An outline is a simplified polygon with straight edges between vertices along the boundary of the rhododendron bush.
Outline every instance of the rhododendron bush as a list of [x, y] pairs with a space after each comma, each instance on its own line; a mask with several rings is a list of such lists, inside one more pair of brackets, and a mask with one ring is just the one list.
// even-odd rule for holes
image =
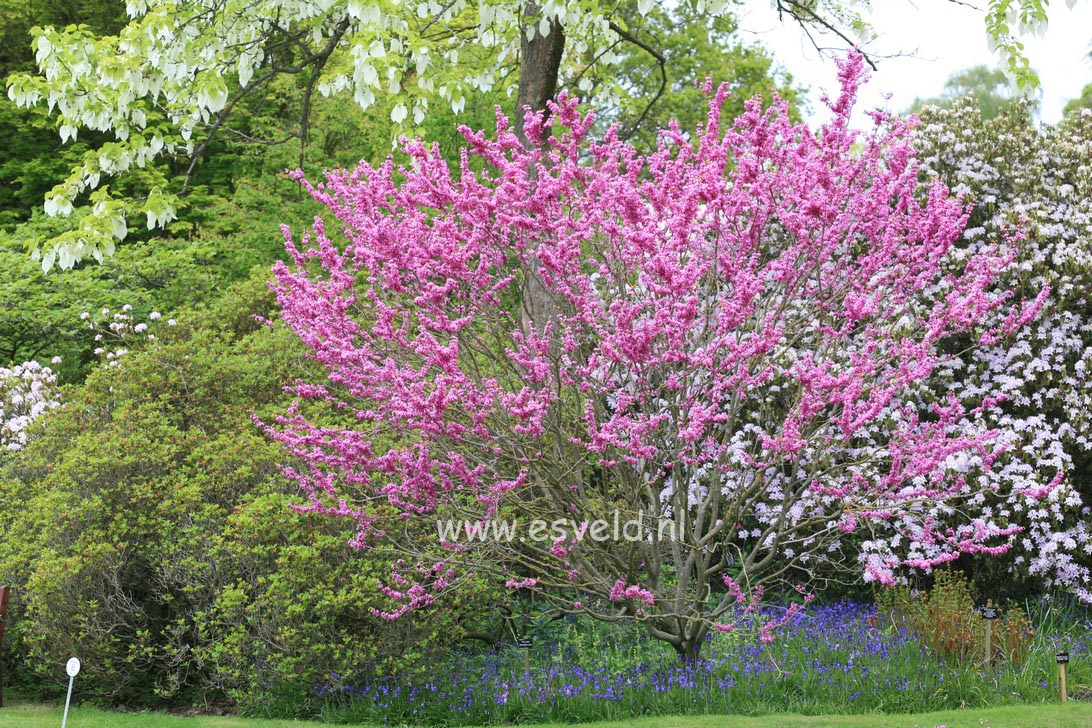
[[1005, 395], [1005, 401], [990, 413], [992, 426], [1005, 430], [1011, 446], [991, 474], [1000, 482], [1023, 490], [1046, 488], [1060, 471], [1066, 473], [1066, 482], [1034, 505], [1016, 499], [999, 506], [998, 514], [1026, 525], [1010, 564], [1091, 601], [1092, 536], [1087, 501], [1092, 494], [1092, 439], [1089, 434], [1092, 405], [1092, 174], [1092, 114], [1075, 115], [1054, 127], [1036, 128], [1026, 107], [1014, 109], [994, 120], [984, 121], [973, 104], [961, 104], [952, 109], [932, 109], [924, 112], [914, 138], [927, 180], [940, 179], [975, 205], [959, 246], [972, 254], [990, 243], [1006, 226], [1018, 220], [1028, 237], [999, 278], [998, 287], [1026, 293], [1049, 288], [1042, 315], [1004, 342], [970, 350], [960, 357], [947, 360], [934, 378], [933, 388], [958, 387], [965, 396]]
[[[929, 570], [967, 553], [1002, 554], [1020, 529], [991, 504], [1044, 499], [1059, 483], [1020, 491], [988, 474], [1003, 452], [1004, 433], [988, 425], [993, 396], [962, 398], [958, 389], [933, 398], [924, 384], [946, 360], [953, 341], [995, 343], [1035, 317], [1045, 292], [1015, 300], [992, 285], [1013, 258], [1020, 234], [1009, 231], [968, 254], [956, 250], [969, 209], [937, 182], [919, 199], [919, 172], [906, 123], [875, 113], [867, 133], [848, 127], [863, 64], [853, 56], [841, 64], [841, 95], [828, 101], [832, 118], [817, 131], [790, 122], [783, 102], [763, 112], [757, 99], [731, 124], [718, 116], [727, 90], [712, 93], [707, 124], [695, 131], [665, 130], [656, 153], [643, 158], [611, 135], [599, 143], [585, 136], [592, 120], [563, 95], [547, 117], [527, 118], [530, 145], [522, 146], [500, 113], [495, 136], [464, 130], [468, 146], [457, 170], [420, 142], [405, 143], [411, 163], [333, 172], [320, 184], [303, 183], [337, 220], [337, 234], [320, 219], [300, 242], [288, 235], [292, 261], [274, 269], [283, 317], [329, 374], [324, 381], [296, 383], [297, 404], [267, 428], [305, 465], [288, 471], [309, 497], [301, 508], [355, 521], [357, 546], [394, 545], [407, 555], [386, 586], [392, 618], [432, 602], [471, 571], [492, 570], [513, 589], [533, 591], [561, 608], [609, 620], [636, 619], [684, 655], [695, 656], [708, 630], [741, 630], [769, 585], [809, 591], [815, 574], [850, 568], [867, 581], [892, 583], [909, 570]], [[449, 538], [408, 544], [398, 520], [419, 518], [564, 523], [547, 538]], [[637, 538], [593, 538], [587, 526], [617, 513], [639, 523]], [[764, 640], [777, 625], [757, 623]]]
[[10, 367], [0, 367], [0, 451], [18, 451], [28, 443], [28, 427], [49, 409], [60, 406], [56, 374], [50, 368], [32, 360]]

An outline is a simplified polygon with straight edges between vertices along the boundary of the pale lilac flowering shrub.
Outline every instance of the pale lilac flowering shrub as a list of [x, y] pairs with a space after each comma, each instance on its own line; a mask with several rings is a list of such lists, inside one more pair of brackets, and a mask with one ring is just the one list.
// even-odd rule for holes
[[28, 427], [48, 410], [61, 405], [56, 375], [50, 368], [35, 361], [27, 361], [10, 368], [0, 367], [0, 449], [14, 451], [22, 449], [28, 442]]
[[[61, 404], [56, 372], [36, 361], [27, 361], [10, 368], [0, 367], [0, 449], [11, 451], [22, 449], [27, 443], [27, 430], [32, 423], [48, 410]], [[121, 311], [113, 312], [103, 307], [96, 317], [86, 311], [80, 317], [90, 330], [96, 330], [94, 354], [105, 360], [107, 366], [117, 366], [122, 357], [128, 354], [130, 342], [155, 340], [155, 334], [149, 330], [162, 316], [157, 312], [150, 313], [148, 322], [136, 322], [130, 305], [124, 305]], [[60, 364], [60, 357], [54, 357], [51, 364]], [[172, 327], [175, 323], [173, 319], [166, 323]]]
[[[103, 308], [96, 317], [89, 312], [83, 312], [80, 318], [87, 322], [87, 328], [96, 331], [94, 338], [95, 346], [92, 354], [105, 360], [107, 366], [116, 367], [125, 355], [129, 353], [129, 347], [135, 343], [153, 341], [157, 338], [153, 328], [161, 321], [162, 313], [155, 311], [148, 314], [147, 321], [138, 322], [131, 305], [125, 303], [120, 311], [111, 312], [110, 308]], [[173, 327], [177, 322], [173, 319], [168, 319], [165, 325]]]
[[[1005, 401], [987, 415], [990, 425], [1004, 431], [1009, 448], [989, 477], [1016, 496], [992, 508], [994, 514], [1024, 525], [1012, 563], [1051, 586], [1065, 587], [1087, 602], [1092, 601], [1092, 512], [1087, 505], [1092, 493], [1092, 115], [1075, 115], [1054, 127], [1036, 127], [1026, 109], [1017, 109], [992, 121], [984, 121], [975, 106], [967, 102], [952, 109], [931, 109], [923, 113], [915, 137], [927, 186], [938, 178], [975, 205], [959, 245], [959, 258], [976, 254], [1011, 226], [1019, 225], [1025, 232], [1014, 259], [999, 275], [997, 286], [1020, 293], [1049, 289], [1041, 318], [994, 345], [975, 348], [945, 362], [938, 372], [939, 386], [970, 397], [1005, 396]], [[1043, 491], [1044, 497], [1028, 501], [1018, 493]], [[1060, 487], [1050, 487], [1060, 473], [1065, 478]]]

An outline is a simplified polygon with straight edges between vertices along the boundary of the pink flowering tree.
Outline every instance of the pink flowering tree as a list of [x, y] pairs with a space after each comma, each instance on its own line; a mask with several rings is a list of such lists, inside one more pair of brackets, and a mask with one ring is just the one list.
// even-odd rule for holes
[[[695, 657], [709, 631], [756, 628], [769, 640], [777, 623], [751, 620], [765, 588], [792, 586], [810, 595], [814, 575], [847, 568], [866, 581], [893, 582], [908, 569], [929, 570], [966, 553], [1003, 553], [1019, 529], [988, 509], [995, 499], [1043, 497], [1040, 491], [1012, 494], [986, 475], [1000, 453], [999, 432], [984, 425], [992, 397], [965, 404], [955, 393], [933, 402], [921, 394], [952, 340], [994, 343], [1023, 325], [1038, 309], [990, 291], [996, 276], [1012, 258], [1013, 235], [983, 246], [954, 266], [949, 254], [963, 231], [968, 210], [939, 183], [919, 202], [917, 167], [904, 123], [877, 114], [865, 134], [848, 127], [863, 61], [853, 56], [841, 65], [841, 93], [828, 102], [832, 118], [817, 131], [790, 122], [783, 102], [764, 112], [756, 99], [731, 125], [718, 116], [727, 90], [712, 93], [707, 123], [692, 133], [666, 129], [655, 153], [643, 158], [611, 135], [599, 143], [585, 137], [592, 120], [563, 95], [547, 120], [528, 115], [526, 147], [499, 113], [496, 136], [464, 130], [468, 146], [457, 170], [420, 142], [405, 143], [411, 163], [328, 173], [322, 184], [303, 183], [336, 219], [336, 235], [321, 218], [301, 242], [287, 236], [292, 261], [274, 269], [283, 318], [329, 373], [325, 381], [296, 383], [297, 404], [268, 428], [303, 465], [289, 471], [308, 497], [302, 508], [353, 521], [356, 547], [393, 543], [406, 555], [386, 586], [393, 618], [433, 602], [470, 571], [491, 570], [513, 590], [530, 590], [565, 610], [608, 620], [635, 620], [686, 657]], [[436, 537], [407, 539], [406, 518], [438, 521]]]

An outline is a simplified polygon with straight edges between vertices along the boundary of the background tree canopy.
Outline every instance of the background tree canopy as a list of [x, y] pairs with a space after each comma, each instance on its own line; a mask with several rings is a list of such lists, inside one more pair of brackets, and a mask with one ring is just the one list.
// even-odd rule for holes
[[1084, 87], [1080, 96], [1069, 101], [1064, 108], [1064, 112], [1067, 116], [1080, 113], [1084, 109], [1092, 109], [1092, 83]]
[[[317, 94], [344, 94], [365, 110], [389, 100], [389, 119], [400, 128], [422, 125], [430, 110], [441, 104], [459, 112], [485, 93], [515, 90], [515, 108], [543, 109], [561, 86], [580, 93], [599, 83], [599, 105], [625, 97], [625, 77], [603, 71], [593, 80], [588, 69], [637, 52], [630, 45], [664, 62], [671, 43], [657, 49], [629, 29], [633, 6], [610, 8], [585, 0], [538, 4], [521, 0], [387, 3], [338, 0], [321, 3], [228, 0], [211, 6], [182, 0], [153, 4], [135, 0], [127, 3], [128, 22], [113, 34], [114, 14], [103, 14], [101, 28], [85, 24], [31, 28], [38, 73], [16, 73], [8, 78], [8, 95], [20, 108], [47, 105], [56, 119], [62, 142], [88, 140], [91, 147], [73, 160], [68, 176], [46, 194], [45, 212], [69, 218], [78, 206], [91, 208], [70, 226], [37, 248], [46, 271], [55, 263], [66, 269], [86, 258], [102, 259], [138, 224], [153, 228], [168, 224], [179, 215], [179, 194], [192, 183], [197, 164], [219, 135], [254, 138], [244, 121], [247, 106], [277, 101], [291, 87], [295, 101], [284, 115], [293, 125], [281, 138], [306, 144], [312, 136], [312, 106]], [[1047, 20], [1045, 0], [989, 0], [985, 33], [1001, 54], [1009, 74], [1023, 87], [1036, 84], [1017, 35], [1042, 30]], [[846, 47], [869, 35], [862, 0], [776, 1], [781, 16], [797, 21], [806, 32], [832, 34]], [[728, 0], [696, 0], [681, 5], [692, 19], [731, 13]], [[176, 179], [155, 170], [156, 161], [174, 158]], [[657, 4], [638, 0], [637, 14], [647, 15]]]
[[1002, 71], [980, 65], [952, 74], [947, 81], [940, 95], [934, 98], [916, 99], [909, 110], [912, 114], [918, 112], [925, 106], [951, 107], [960, 99], [968, 97], [977, 105], [984, 119], [994, 118], [1021, 100], [1013, 84]]

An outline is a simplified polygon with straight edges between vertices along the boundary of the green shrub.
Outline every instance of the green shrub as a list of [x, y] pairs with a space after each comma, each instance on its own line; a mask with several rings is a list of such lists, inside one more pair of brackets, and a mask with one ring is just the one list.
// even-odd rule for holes
[[390, 574], [390, 561], [383, 553], [354, 551], [339, 524], [290, 510], [296, 497], [280, 474], [286, 456], [278, 444], [267, 440], [253, 420], [284, 409], [288, 400], [282, 388], [310, 365], [287, 331], [262, 325], [254, 317], [274, 318], [273, 301], [261, 274], [228, 290], [218, 302], [179, 318], [178, 326], [158, 328], [156, 341], [123, 357], [118, 366], [100, 367], [81, 385], [64, 390], [64, 405], [42, 421], [36, 438], [26, 449], [0, 460], [0, 581], [17, 587], [8, 651], [21, 682], [40, 693], [61, 688], [64, 661], [77, 654], [85, 664], [81, 692], [112, 704], [201, 704], [228, 699], [257, 712], [282, 713], [303, 710], [313, 685], [354, 666], [383, 666], [405, 652], [409, 664], [445, 649], [462, 636], [460, 624], [482, 612], [472, 590], [409, 623], [388, 623], [371, 612], [386, 606], [375, 582]]
[[[959, 663], [986, 660], [986, 621], [976, 609], [967, 578], [962, 572], [954, 570], [936, 571], [934, 584], [929, 591], [916, 594], [905, 588], [894, 587], [882, 589], [877, 599], [882, 617], [898, 626], [910, 629], [921, 645], [941, 658]], [[1027, 661], [1035, 630], [1025, 611], [1013, 606], [990, 626], [990, 663], [1007, 662], [1017, 668]]]

